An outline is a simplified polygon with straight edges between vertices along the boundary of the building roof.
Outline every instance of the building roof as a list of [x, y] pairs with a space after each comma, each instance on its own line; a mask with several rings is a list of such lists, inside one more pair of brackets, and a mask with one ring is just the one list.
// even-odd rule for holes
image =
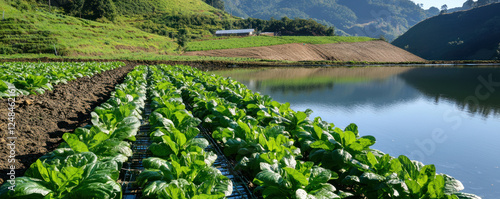
[[217, 30], [215, 34], [234, 34], [251, 33], [256, 31], [253, 29], [237, 29], [233, 30]]

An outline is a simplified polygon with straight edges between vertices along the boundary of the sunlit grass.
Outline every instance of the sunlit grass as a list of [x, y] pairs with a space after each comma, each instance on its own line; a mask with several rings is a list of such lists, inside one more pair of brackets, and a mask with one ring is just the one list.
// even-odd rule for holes
[[199, 41], [194, 41], [189, 43], [186, 50], [189, 51], [202, 51], [207, 50], [226, 49], [241, 48], [252, 47], [267, 46], [283, 44], [295, 43], [318, 44], [338, 43], [351, 42], [356, 42], [371, 41], [376, 39], [365, 37], [355, 37], [333, 36], [268, 36], [252, 36], [248, 37], [237, 37], [222, 39]]
[[[54, 46], [59, 55], [67, 55], [71, 56], [86, 55], [96, 56], [101, 55], [124, 54], [142, 51], [153, 52], [157, 54], [176, 54], [177, 45], [171, 38], [145, 32], [131, 26], [116, 25], [112, 23], [104, 22], [99, 22], [41, 11], [35, 11], [22, 13], [18, 12], [7, 13], [9, 20], [0, 23], [4, 27], [2, 31], [14, 31], [23, 32], [27, 35], [34, 32], [45, 31], [50, 31], [49, 35], [43, 37], [50, 41], [50, 47]], [[8, 37], [13, 38], [20, 37], [17, 34], [13, 34]]]

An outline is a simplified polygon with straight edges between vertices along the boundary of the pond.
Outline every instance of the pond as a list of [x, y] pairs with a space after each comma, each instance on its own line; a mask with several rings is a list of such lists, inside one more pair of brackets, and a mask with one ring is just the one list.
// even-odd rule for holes
[[250, 89], [270, 96], [275, 100], [282, 103], [289, 102], [295, 111], [314, 110], [311, 119], [318, 116], [342, 129], [351, 123], [358, 124], [360, 135], [374, 135], [378, 141], [372, 148], [380, 150], [393, 156], [405, 155], [414, 160], [418, 160], [426, 164], [435, 164], [438, 173], [445, 173], [459, 179], [465, 186], [464, 192], [473, 193], [484, 198], [497, 198], [500, 192], [500, 66], [479, 66], [469, 65], [463, 66], [416, 67], [345, 67], [323, 68], [281, 68], [241, 69], [213, 72], [219, 75], [230, 77], [243, 83]]

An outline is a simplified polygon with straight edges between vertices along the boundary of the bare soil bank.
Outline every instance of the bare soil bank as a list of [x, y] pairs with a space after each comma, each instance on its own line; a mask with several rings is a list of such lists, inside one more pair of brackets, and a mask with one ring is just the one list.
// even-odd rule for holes
[[346, 43], [326, 44], [317, 45], [311, 44], [289, 44], [259, 47], [232, 49], [201, 51], [187, 52], [183, 55], [209, 56], [220, 57], [244, 57], [260, 59], [298, 61], [322, 61], [326, 60], [335, 61], [349, 61], [372, 62], [424, 62], [425, 60], [415, 55], [384, 41], [369, 41], [367, 42]]
[[[110, 71], [106, 71], [90, 78], [84, 77], [72, 81], [65, 85], [61, 84], [54, 86], [54, 91], [49, 91], [42, 95], [32, 95], [16, 98], [15, 114], [16, 132], [15, 148], [16, 154], [15, 170], [17, 178], [22, 176], [26, 170], [34, 162], [41, 156], [55, 149], [62, 141], [62, 135], [66, 132], [71, 132], [78, 127], [84, 126], [90, 122], [90, 113], [97, 106], [109, 99], [111, 92], [115, 90], [115, 85], [123, 82], [125, 75], [133, 69], [133, 65], [129, 65]], [[10, 150], [9, 145], [11, 140], [7, 138], [8, 110], [7, 99], [2, 99], [0, 107], [0, 185], [6, 180], [10, 164], [8, 158]]]

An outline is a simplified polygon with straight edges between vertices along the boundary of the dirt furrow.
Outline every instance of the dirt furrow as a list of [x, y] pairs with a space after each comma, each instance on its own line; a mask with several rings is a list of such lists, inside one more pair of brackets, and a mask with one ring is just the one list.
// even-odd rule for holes
[[[0, 185], [7, 179], [11, 164], [15, 166], [16, 177], [22, 176], [28, 167], [41, 156], [55, 149], [63, 141], [61, 137], [66, 132], [70, 132], [79, 127], [87, 125], [90, 121], [90, 114], [94, 108], [107, 100], [117, 84], [121, 83], [128, 72], [132, 70], [134, 66], [131, 63], [126, 66], [110, 71], [105, 71], [90, 78], [83, 77], [65, 84], [55, 85], [53, 91], [49, 91], [41, 95], [33, 95], [16, 98], [15, 113], [15, 137], [17, 137], [14, 144], [12, 144], [13, 139], [9, 139], [7, 130], [8, 118], [8, 100], [2, 98], [0, 108]], [[15, 163], [9, 163], [11, 146], [15, 146]]]

